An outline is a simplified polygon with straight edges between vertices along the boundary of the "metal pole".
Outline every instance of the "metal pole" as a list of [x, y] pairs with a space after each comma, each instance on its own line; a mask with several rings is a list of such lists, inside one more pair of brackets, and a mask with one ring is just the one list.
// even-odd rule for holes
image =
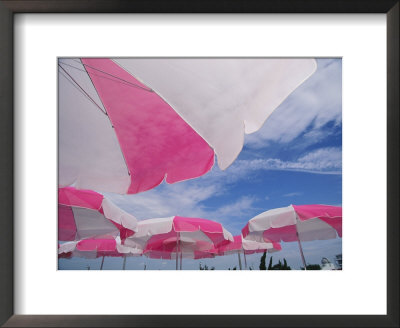
[[176, 249], [176, 270], [178, 270], [178, 253], [179, 237], [179, 233], [177, 234]]
[[100, 270], [104, 269], [103, 268], [104, 260], [104, 255], [102, 258], [101, 267], [100, 265]]
[[123, 270], [125, 270], [126, 264], [126, 255], [124, 255], [123, 264]]
[[243, 248], [243, 253], [245, 264], [245, 268], [247, 271], [247, 261], [245, 251]]
[[308, 270], [306, 268], [306, 264], [302, 248], [301, 243], [298, 237], [298, 244], [302, 260], [304, 268], [304, 270]]
[[240, 270], [242, 270], [242, 266], [241, 261], [240, 252], [236, 253], [238, 254], [239, 266]]
[[181, 243], [180, 236], [180, 232], [178, 232], [179, 248], [178, 248], [180, 256], [180, 270], [182, 270], [182, 256]]
[[297, 222], [296, 225], [296, 234], [299, 248], [303, 264], [304, 268], [304, 270], [308, 270], [306, 268], [306, 263], [301, 244], [299, 234], [297, 228]]

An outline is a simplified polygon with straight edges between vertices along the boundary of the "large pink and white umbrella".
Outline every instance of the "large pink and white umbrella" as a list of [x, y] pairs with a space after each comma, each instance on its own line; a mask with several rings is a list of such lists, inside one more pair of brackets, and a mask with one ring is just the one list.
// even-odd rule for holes
[[304, 267], [306, 270], [306, 263], [301, 245], [301, 241], [308, 241], [333, 239], [337, 237], [342, 237], [342, 207], [325, 205], [291, 205], [287, 207], [274, 209], [261, 213], [250, 220], [242, 230], [242, 234], [245, 239], [262, 242], [281, 242], [279, 241], [290, 242], [297, 241], [298, 243], [301, 256]]
[[243, 239], [241, 235], [234, 236], [234, 241], [229, 241], [225, 242], [218, 247], [218, 255], [225, 255], [238, 254], [239, 267], [242, 271], [242, 267], [240, 254], [243, 253], [244, 258], [245, 262], [245, 267], [247, 270], [247, 262], [246, 255], [257, 253], [262, 253], [266, 251], [270, 253], [276, 252], [281, 250], [281, 245], [276, 242], [261, 242], [250, 240]]
[[[148, 254], [150, 257], [171, 258], [175, 253], [176, 265], [176, 269], [178, 269], [178, 258], [186, 257], [195, 258], [205, 252], [213, 253], [215, 248], [223, 242], [228, 240], [233, 241], [233, 237], [220, 223], [205, 219], [174, 216], [174, 217], [150, 219], [138, 222], [138, 230], [133, 236], [126, 239], [125, 244], [126, 246], [142, 248], [144, 254]], [[180, 266], [182, 268], [182, 260]]]
[[164, 181], [171, 183], [201, 176], [211, 169], [216, 153], [220, 168], [225, 170], [235, 159], [243, 148], [244, 133], [256, 132], [284, 99], [316, 70], [316, 61], [312, 59], [140, 59], [116, 59], [83, 58], [81, 59], [59, 59], [59, 186], [74, 186], [78, 188], [131, 194], [151, 189]]
[[200, 240], [187, 240], [186, 238], [183, 240], [177, 241], [177, 238], [166, 237], [165, 239], [158, 239], [153, 242], [147, 243], [145, 248], [143, 254], [150, 258], [155, 259], [161, 259], [176, 260], [179, 256], [180, 262], [180, 270], [182, 270], [182, 259], [195, 259], [214, 258], [217, 254], [217, 250], [212, 243], [206, 241]]
[[118, 236], [123, 240], [129, 236], [133, 235], [136, 230], [137, 224], [136, 218], [118, 207], [102, 195], [96, 192], [89, 190], [80, 190], [70, 187], [66, 187], [58, 189], [58, 240], [63, 241], [72, 241], [90, 238], [105, 239], [103, 238], [114, 239]]
[[59, 258], [63, 258], [82, 257], [88, 259], [92, 259], [102, 257], [102, 260], [100, 270], [102, 270], [105, 257], [124, 257], [123, 266], [123, 270], [125, 269], [126, 257], [137, 256], [141, 256], [143, 252], [143, 249], [128, 247], [121, 243], [121, 239], [118, 237], [114, 239], [86, 239], [75, 241], [66, 242], [60, 245], [59, 244], [58, 254]]

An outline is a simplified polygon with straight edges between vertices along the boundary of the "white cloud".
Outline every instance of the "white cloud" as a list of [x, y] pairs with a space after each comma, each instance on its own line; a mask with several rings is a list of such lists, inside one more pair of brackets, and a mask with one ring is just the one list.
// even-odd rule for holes
[[268, 159], [238, 160], [233, 165], [231, 170], [234, 174], [232, 175], [237, 179], [247, 175], [253, 171], [260, 170], [285, 170], [306, 172], [318, 174], [341, 174], [342, 162], [342, 153], [341, 148], [333, 147], [328, 147], [326, 148], [322, 148], [312, 151], [293, 161], [284, 161], [276, 158]]
[[160, 217], [166, 217], [178, 215], [196, 217], [204, 217], [205, 213], [204, 207], [201, 204], [201, 202], [214, 196], [219, 195], [222, 189], [218, 184], [210, 184], [203, 186], [192, 181], [187, 181], [170, 185], [164, 184], [153, 189], [142, 193], [131, 195], [118, 195], [109, 193], [105, 194], [108, 197], [117, 205], [136, 216], [139, 220], [144, 219]]
[[[218, 189], [221, 195], [224, 191], [224, 188], [229, 187], [229, 184], [234, 183], [240, 180], [247, 180], [251, 181], [254, 177], [253, 173], [260, 170], [283, 170], [305, 172], [317, 174], [341, 174], [342, 164], [342, 151], [341, 147], [324, 147], [309, 152], [293, 160], [287, 161], [276, 158], [265, 159], [261, 158], [242, 160], [238, 159], [227, 169], [223, 172], [214, 166], [213, 170], [207, 174], [196, 180], [203, 185], [211, 185]], [[269, 196], [265, 196], [265, 200], [269, 200]]]
[[270, 142], [289, 143], [302, 134], [310, 127], [312, 128], [306, 133], [305, 137], [310, 141], [322, 140], [329, 135], [329, 131], [323, 129], [324, 125], [333, 120], [337, 124], [341, 124], [342, 112], [341, 100], [342, 98], [342, 87], [341, 60], [328, 60], [318, 60], [318, 69], [314, 75], [310, 77], [307, 81], [290, 95], [275, 111], [268, 119], [260, 130], [250, 135], [246, 135], [245, 141], [247, 146], [251, 148], [258, 148], [265, 147]]
[[[302, 169], [314, 171], [320, 173], [341, 173], [342, 163], [342, 152], [341, 148], [329, 147], [327, 148], [321, 148], [311, 152], [303, 156], [298, 159], [298, 167]], [[293, 166], [296, 167], [296, 165]]]
[[298, 192], [291, 192], [293, 193], [288, 193], [283, 195], [284, 197], [288, 197], [299, 196], [303, 194], [304, 193]]
[[248, 213], [249, 208], [253, 208], [252, 207], [254, 203], [257, 199], [255, 197], [247, 196], [243, 196], [236, 201], [224, 206], [220, 207], [215, 211], [214, 210], [214, 215], [217, 217], [223, 218], [238, 217], [242, 217]]
[[103, 193], [109, 198], [118, 206], [130, 213], [140, 220], [159, 217], [180, 216], [204, 218], [217, 221], [223, 224], [227, 230], [234, 232], [241, 229], [243, 224], [242, 220], [234, 220], [235, 218], [240, 219], [245, 218], [250, 216], [255, 203], [258, 199], [252, 196], [243, 196], [236, 199], [230, 199], [228, 204], [220, 206], [206, 206], [201, 202], [212, 198], [221, 196], [226, 188], [222, 179], [217, 179], [216, 183], [208, 183], [192, 180], [171, 185], [162, 185], [149, 191], [132, 195], [120, 195], [108, 193]]

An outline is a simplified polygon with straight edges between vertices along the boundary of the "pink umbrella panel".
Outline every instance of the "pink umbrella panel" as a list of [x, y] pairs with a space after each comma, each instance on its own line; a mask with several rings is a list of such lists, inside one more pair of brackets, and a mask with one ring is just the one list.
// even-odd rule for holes
[[240, 254], [242, 253], [244, 258], [245, 264], [245, 269], [247, 269], [247, 262], [246, 255], [250, 255], [250, 254], [267, 252], [270, 253], [276, 252], [281, 250], [281, 245], [276, 242], [260, 242], [249, 240], [243, 239], [241, 235], [234, 236], [234, 241], [227, 241], [221, 244], [218, 248], [218, 256], [236, 254], [238, 255], [239, 267], [242, 271], [242, 267]]
[[342, 237], [342, 207], [326, 205], [291, 205], [287, 207], [274, 209], [262, 213], [251, 219], [242, 230], [242, 234], [245, 239], [262, 242], [293, 242], [297, 240], [304, 268], [306, 269], [306, 263], [301, 245], [301, 241], [308, 241], [333, 239], [337, 237]]
[[102, 195], [96, 192], [89, 190], [80, 190], [70, 187], [66, 187], [58, 189], [58, 240], [63, 241], [71, 241], [92, 238], [102, 238], [115, 239], [118, 235], [123, 240], [133, 235], [136, 230], [137, 224], [136, 218], [118, 207]]
[[173, 233], [169, 233], [165, 234], [157, 235], [157, 240], [154, 239], [146, 244], [143, 254], [152, 259], [167, 259], [171, 260], [179, 258], [179, 267], [182, 271], [182, 259], [195, 259], [214, 258], [217, 253], [217, 250], [212, 243], [202, 240], [194, 240], [192, 237], [189, 241], [186, 237], [177, 236]]
[[205, 251], [197, 251], [199, 250], [187, 251], [183, 249], [178, 251], [174, 250], [169, 252], [167, 251], [147, 250], [142, 254], [152, 259], [159, 259], [176, 260], [176, 256], [178, 256], [182, 259], [195, 259], [214, 258], [216, 254], [216, 251], [211, 250]]
[[175, 253], [176, 265], [178, 271], [178, 259], [181, 258], [180, 269], [182, 266], [182, 257], [196, 258], [201, 256], [206, 257], [211, 257], [215, 252], [215, 248], [222, 243], [227, 240], [233, 241], [233, 237], [220, 223], [205, 219], [174, 216], [174, 217], [143, 220], [138, 223], [138, 231], [131, 237], [125, 239], [125, 245], [134, 247], [135, 246], [143, 248], [143, 253], [151, 257], [173, 258]]
[[88, 189], [125, 194], [134, 194], [154, 188], [165, 180], [168, 184], [202, 176], [213, 167], [215, 152], [221, 169], [228, 167], [235, 159], [243, 148], [244, 133], [251, 133], [257, 130], [280, 103], [316, 70], [315, 59], [219, 59], [188, 60], [184, 59], [127, 59], [91, 58], [73, 59], [61, 58], [59, 63], [59, 183], [61, 187], [72, 185], [79, 189]]
[[121, 244], [121, 240], [118, 236], [116, 239], [85, 239], [77, 241], [67, 242], [59, 245], [58, 254], [58, 258], [65, 258], [69, 259], [73, 257], [82, 257], [88, 259], [92, 259], [102, 257], [102, 260], [100, 270], [102, 270], [105, 257], [124, 257], [123, 266], [123, 270], [125, 270], [126, 261], [126, 257], [141, 256], [144, 251], [141, 249], [128, 247]]

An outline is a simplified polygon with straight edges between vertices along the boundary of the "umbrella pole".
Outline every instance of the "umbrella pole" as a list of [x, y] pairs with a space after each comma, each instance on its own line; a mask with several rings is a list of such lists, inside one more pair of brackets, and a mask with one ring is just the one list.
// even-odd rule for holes
[[308, 270], [306, 268], [306, 264], [302, 248], [301, 243], [298, 237], [298, 243], [301, 256], [304, 267], [304, 270]]
[[238, 255], [239, 266], [240, 270], [242, 270], [242, 266], [241, 261], [240, 252], [237, 253]]
[[296, 234], [299, 248], [303, 264], [304, 268], [304, 270], [308, 270], [306, 268], [306, 263], [303, 251], [300, 240], [299, 235], [297, 229], [297, 223], [296, 225]]
[[182, 270], [182, 251], [181, 246], [180, 233], [178, 233], [179, 239], [179, 243], [180, 259], [180, 270]]
[[176, 250], [176, 270], [178, 270], [178, 253], [179, 237], [179, 232], [177, 235]]
[[245, 264], [245, 268], [247, 271], [247, 261], [245, 251], [243, 248], [243, 253]]
[[125, 254], [123, 261], [123, 270], [125, 270], [126, 264], [126, 256]]
[[104, 255], [102, 258], [101, 267], [100, 265], [100, 270], [104, 269], [103, 268], [104, 260]]

